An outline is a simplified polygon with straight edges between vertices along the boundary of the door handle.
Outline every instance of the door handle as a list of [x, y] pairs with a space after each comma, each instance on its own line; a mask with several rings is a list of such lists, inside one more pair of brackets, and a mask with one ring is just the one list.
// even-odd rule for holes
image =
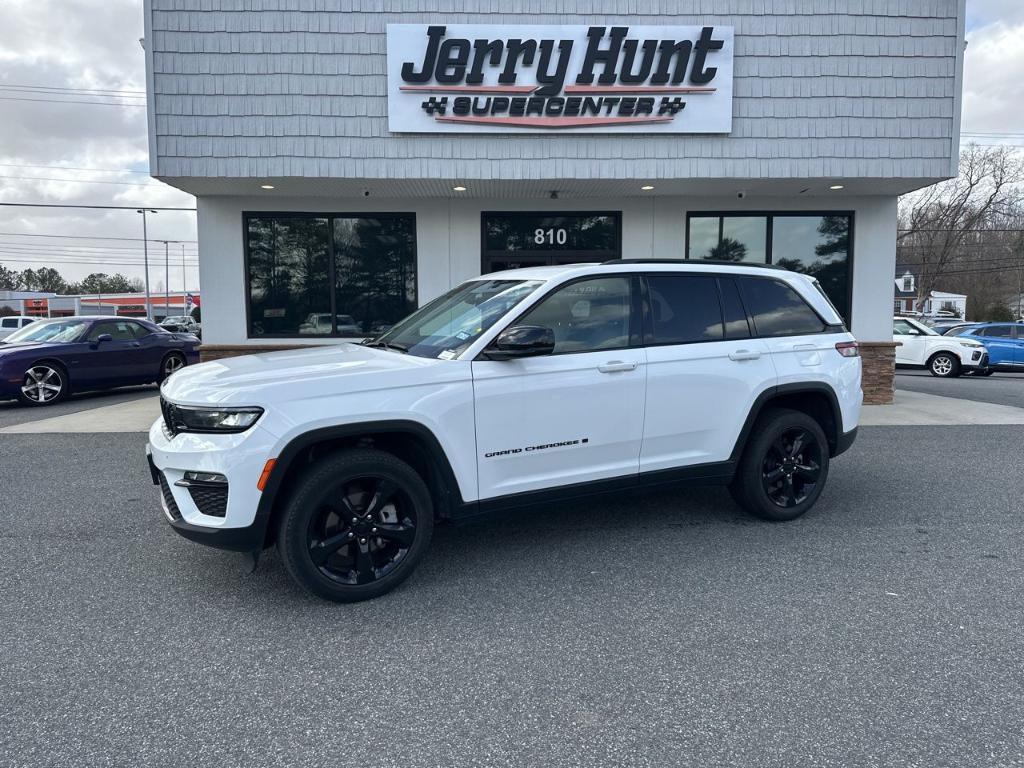
[[132, 342], [131, 346], [136, 348], [141, 347], [141, 346], [140, 342]]
[[755, 360], [761, 358], [761, 353], [757, 351], [742, 349], [731, 352], [729, 355], [729, 359], [735, 361]]
[[639, 364], [635, 361], [628, 362], [620, 361], [612, 361], [598, 366], [598, 370], [603, 373], [622, 372], [635, 370]]

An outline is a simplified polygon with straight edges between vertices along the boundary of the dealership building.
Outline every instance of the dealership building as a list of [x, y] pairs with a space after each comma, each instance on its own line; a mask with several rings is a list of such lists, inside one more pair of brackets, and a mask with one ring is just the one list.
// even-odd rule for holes
[[898, 196], [955, 175], [958, 151], [965, 14], [964, 0], [714, 0], [681, 4], [659, 0], [382, 0], [146, 0], [146, 40], [151, 168], [154, 176], [196, 196], [206, 358], [371, 335], [467, 278], [515, 266], [647, 258], [712, 259], [776, 264], [814, 274], [862, 344], [867, 400], [882, 403], [891, 398], [894, 351], [892, 332]]

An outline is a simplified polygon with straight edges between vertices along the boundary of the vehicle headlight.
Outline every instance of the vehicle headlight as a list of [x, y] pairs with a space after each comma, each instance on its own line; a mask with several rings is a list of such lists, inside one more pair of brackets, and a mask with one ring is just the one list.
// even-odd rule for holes
[[233, 433], [242, 432], [253, 426], [263, 413], [263, 409], [258, 407], [230, 407], [210, 408], [174, 405], [169, 403], [163, 403], [164, 420], [173, 435], [182, 432], [215, 433]]
[[974, 341], [960, 341], [960, 344], [967, 347], [976, 348], [980, 348], [985, 346], [982, 343]]

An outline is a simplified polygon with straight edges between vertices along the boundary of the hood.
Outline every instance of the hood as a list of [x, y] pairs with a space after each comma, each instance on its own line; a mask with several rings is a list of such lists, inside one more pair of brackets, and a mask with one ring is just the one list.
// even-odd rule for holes
[[440, 366], [445, 367], [447, 362], [349, 343], [233, 357], [186, 367], [173, 375], [161, 386], [161, 395], [178, 404], [259, 405], [283, 397], [298, 399], [336, 393], [341, 389], [354, 392], [419, 383], [432, 377]]

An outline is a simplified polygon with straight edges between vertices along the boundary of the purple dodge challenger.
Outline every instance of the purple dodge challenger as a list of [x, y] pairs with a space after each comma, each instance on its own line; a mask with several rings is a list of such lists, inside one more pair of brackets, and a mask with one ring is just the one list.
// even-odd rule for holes
[[118, 317], [69, 317], [36, 321], [0, 341], [0, 399], [17, 399], [26, 405], [42, 406], [58, 402], [70, 393], [129, 385], [160, 382], [183, 366], [198, 362], [199, 339], [190, 334], [169, 332], [146, 320]]

